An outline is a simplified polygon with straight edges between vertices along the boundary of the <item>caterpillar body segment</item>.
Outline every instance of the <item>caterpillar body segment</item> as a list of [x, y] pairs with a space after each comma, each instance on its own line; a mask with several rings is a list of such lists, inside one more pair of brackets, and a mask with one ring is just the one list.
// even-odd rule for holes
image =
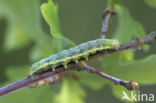
[[43, 72], [47, 70], [48, 70], [52, 69], [51, 70], [55, 71], [55, 68], [59, 66], [64, 66], [66, 69], [68, 65], [71, 61], [72, 62], [78, 63], [81, 58], [83, 58], [87, 60], [88, 60], [88, 56], [92, 54], [94, 54], [98, 51], [102, 51], [106, 50], [119, 48], [119, 46], [120, 46], [118, 41], [117, 40], [105, 39], [98, 39], [96, 40], [88, 41], [88, 42], [80, 44], [80, 45], [74, 47], [67, 50], [64, 50], [56, 54], [54, 54], [50, 56], [47, 58], [41, 60], [33, 64], [29, 73], [30, 76], [33, 75]]

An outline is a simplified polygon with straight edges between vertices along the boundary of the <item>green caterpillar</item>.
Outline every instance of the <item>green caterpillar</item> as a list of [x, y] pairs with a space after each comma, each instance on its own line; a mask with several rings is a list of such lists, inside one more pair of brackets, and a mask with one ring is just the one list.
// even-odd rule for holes
[[30, 76], [41, 73], [48, 70], [52, 70], [55, 71], [55, 68], [59, 66], [65, 66], [63, 67], [67, 68], [68, 64], [72, 62], [78, 63], [80, 59], [84, 58], [85, 59], [87, 60], [88, 58], [88, 56], [92, 55], [90, 54], [94, 54], [98, 51], [103, 51], [119, 48], [119, 46], [120, 46], [118, 41], [117, 40], [105, 39], [99, 39], [95, 40], [89, 41], [88, 42], [80, 44], [80, 45], [74, 47], [67, 50], [64, 50], [60, 52], [57, 54], [52, 55], [49, 57], [41, 60], [33, 64], [29, 73]]

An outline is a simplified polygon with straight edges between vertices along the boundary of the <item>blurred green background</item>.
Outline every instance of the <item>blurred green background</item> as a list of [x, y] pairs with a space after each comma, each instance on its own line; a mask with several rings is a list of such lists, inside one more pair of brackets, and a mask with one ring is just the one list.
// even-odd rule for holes
[[[59, 7], [59, 19], [61, 27], [62, 33], [68, 38], [78, 44], [94, 39], [99, 38], [100, 34], [102, 19], [102, 14], [106, 7], [106, 0], [55, 0], [57, 3]], [[31, 49], [34, 45], [34, 41], [31, 41], [27, 46], [11, 51], [6, 51], [4, 48], [5, 35], [4, 35], [7, 31], [9, 27], [10, 29], [9, 20], [10, 20], [9, 15], [2, 15], [0, 10], [0, 84], [6, 83], [6, 81], [10, 79], [7, 75], [6, 71], [10, 68], [7, 68], [11, 66], [22, 65], [27, 65], [27, 64], [31, 65], [32, 63], [29, 59], [29, 54], [31, 51]], [[148, 33], [155, 30], [156, 28], [156, 8], [153, 8], [148, 5], [143, 1], [145, 0], [123, 0], [124, 4], [124, 5], [128, 7], [132, 16], [142, 24], [145, 29], [146, 32]], [[87, 98], [84, 99], [88, 103], [102, 103], [106, 102], [111, 103], [121, 103], [121, 101], [115, 97], [113, 96], [111, 88], [108, 84], [107, 86], [105, 86], [100, 90], [93, 90], [89, 88], [85, 87], [84, 89], [85, 89], [87, 94]], [[152, 84], [147, 86], [142, 85], [140, 89], [143, 93], [152, 93], [156, 95], [156, 85]], [[153, 44], [152, 49], [148, 53], [141, 50], [136, 51], [136, 59], [141, 58], [150, 54], [154, 54], [156, 51], [156, 46], [154, 45]], [[112, 22], [108, 30], [109, 37], [114, 32], [117, 25], [117, 16], [113, 16]], [[48, 34], [50, 34], [50, 29], [48, 25], [44, 20], [42, 16], [41, 18], [42, 20], [41, 24], [44, 31]], [[1, 5], [1, 1], [2, 2], [6, 0], [0, 0], [0, 9], [6, 9], [6, 8]], [[41, 0], [40, 5], [47, 0]], [[22, 95], [22, 90], [17, 92]], [[18, 0], [16, 1], [14, 7], [17, 3], [18, 5]], [[40, 12], [40, 8], [38, 8], [39, 13]], [[31, 15], [35, 15], [37, 15], [35, 13]], [[18, 19], [22, 19], [22, 16]], [[27, 75], [23, 75], [24, 78]], [[31, 17], [27, 19], [31, 19]], [[21, 39], [23, 38], [25, 37], [21, 37]], [[45, 87], [41, 87], [39, 88], [43, 88]], [[28, 70], [25, 71], [28, 72]], [[1, 103], [1, 99], [0, 102]]]

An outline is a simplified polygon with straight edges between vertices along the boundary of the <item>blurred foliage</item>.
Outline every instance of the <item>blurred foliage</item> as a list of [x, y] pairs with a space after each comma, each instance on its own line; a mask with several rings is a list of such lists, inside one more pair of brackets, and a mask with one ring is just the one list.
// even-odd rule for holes
[[145, 2], [146, 3], [150, 6], [154, 8], [156, 8], [156, 1], [154, 0], [144, 0]]
[[60, 27], [58, 21], [58, 8], [56, 4], [55, 4], [51, 1], [48, 2], [50, 3], [46, 3], [42, 4], [41, 8], [43, 8], [41, 10], [43, 15], [45, 19], [49, 25], [51, 30], [50, 30], [52, 35], [55, 37], [62, 37], [62, 35], [60, 31]]
[[[146, 34], [144, 29], [140, 23], [134, 19], [133, 18], [130, 14], [129, 10], [127, 9], [129, 8], [127, 8], [120, 4], [121, 5], [115, 5], [115, 9], [118, 14], [118, 20], [119, 18], [117, 28], [115, 32], [114, 38], [120, 41], [120, 43], [124, 43], [129, 41], [135, 38], [135, 37], [139, 37], [140, 38], [145, 36], [145, 34]], [[128, 61], [132, 61], [133, 59], [133, 50], [129, 51], [126, 51], [121, 53], [120, 58], [125, 59], [125, 60], [120, 60], [123, 61], [127, 60]], [[130, 32], [127, 31], [132, 31]]]
[[55, 103], [84, 103], [83, 99], [85, 95], [85, 92], [84, 91], [80, 86], [77, 81], [75, 81], [71, 76], [70, 78], [64, 79], [63, 84], [62, 82], [62, 87], [61, 92], [56, 99], [57, 102]]
[[[64, 36], [60, 29], [58, 14], [58, 5], [51, 0], [42, 4], [41, 5], [39, 0], [12, 0], [14, 1], [6, 0], [0, 0], [0, 18], [5, 18], [7, 22], [7, 28], [5, 32], [4, 42], [3, 49], [7, 52], [18, 50], [32, 44], [29, 56], [30, 56], [30, 61], [33, 62], [40, 59], [75, 45], [75, 43]], [[35, 103], [81, 103], [85, 103], [84, 98], [86, 97], [86, 93], [82, 86], [89, 87], [90, 89], [99, 90], [106, 85], [111, 85], [112, 89], [114, 95], [119, 98], [122, 96], [121, 91], [129, 92], [126, 89], [120, 86], [115, 86], [108, 81], [95, 75], [90, 74], [85, 72], [81, 72], [76, 74], [83, 79], [79, 81], [75, 80], [69, 72], [63, 81], [63, 82], [57, 84], [51, 85], [47, 85], [43, 87], [39, 87], [31, 89], [24, 89], [20, 91], [13, 93], [1, 98], [0, 102], [5, 103], [15, 102], [18, 103], [28, 103], [26, 102]], [[152, 84], [156, 83], [155, 67], [156, 67], [156, 56], [155, 54], [135, 60], [135, 54], [133, 50], [114, 54], [105, 57], [99, 60], [102, 65], [103, 71], [121, 79], [138, 81], [139, 83], [146, 84]], [[130, 13], [129, 9], [122, 4], [120, 0], [115, 0], [115, 3], [111, 0], [114, 4], [115, 9], [118, 14], [118, 20], [117, 27], [112, 38], [118, 40], [123, 43], [130, 41], [136, 37], [144, 37], [146, 33], [143, 27]], [[29, 63], [21, 66], [17, 65], [6, 67], [5, 74], [9, 80], [4, 83], [1, 83], [1, 87], [7, 84], [18, 80], [26, 76], [30, 68]], [[41, 17], [40, 12], [42, 13], [43, 17], [47, 23], [50, 27], [50, 31], [51, 35], [45, 32], [42, 27], [42, 21]], [[145, 2], [155, 8], [155, 0], [145, 0]], [[40, 9], [40, 4], [41, 6], [41, 12]]]

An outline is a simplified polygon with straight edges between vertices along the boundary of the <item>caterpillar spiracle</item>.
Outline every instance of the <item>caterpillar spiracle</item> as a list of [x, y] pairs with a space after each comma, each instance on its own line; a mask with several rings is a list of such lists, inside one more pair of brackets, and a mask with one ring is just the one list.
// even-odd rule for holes
[[85, 43], [83, 43], [77, 46], [71, 48], [67, 50], [64, 50], [56, 54], [54, 54], [50, 56], [47, 58], [41, 60], [33, 64], [29, 73], [30, 76], [41, 73], [48, 70], [52, 70], [55, 71], [55, 68], [59, 66], [65, 66], [63, 67], [67, 68], [68, 64], [72, 62], [76, 63], [80, 62], [78, 61], [83, 58], [87, 60], [89, 55], [94, 54], [99, 51], [105, 51], [113, 49], [119, 48], [119, 45], [120, 46], [118, 41], [117, 40], [105, 39], [97, 39], [95, 40], [89, 41]]

